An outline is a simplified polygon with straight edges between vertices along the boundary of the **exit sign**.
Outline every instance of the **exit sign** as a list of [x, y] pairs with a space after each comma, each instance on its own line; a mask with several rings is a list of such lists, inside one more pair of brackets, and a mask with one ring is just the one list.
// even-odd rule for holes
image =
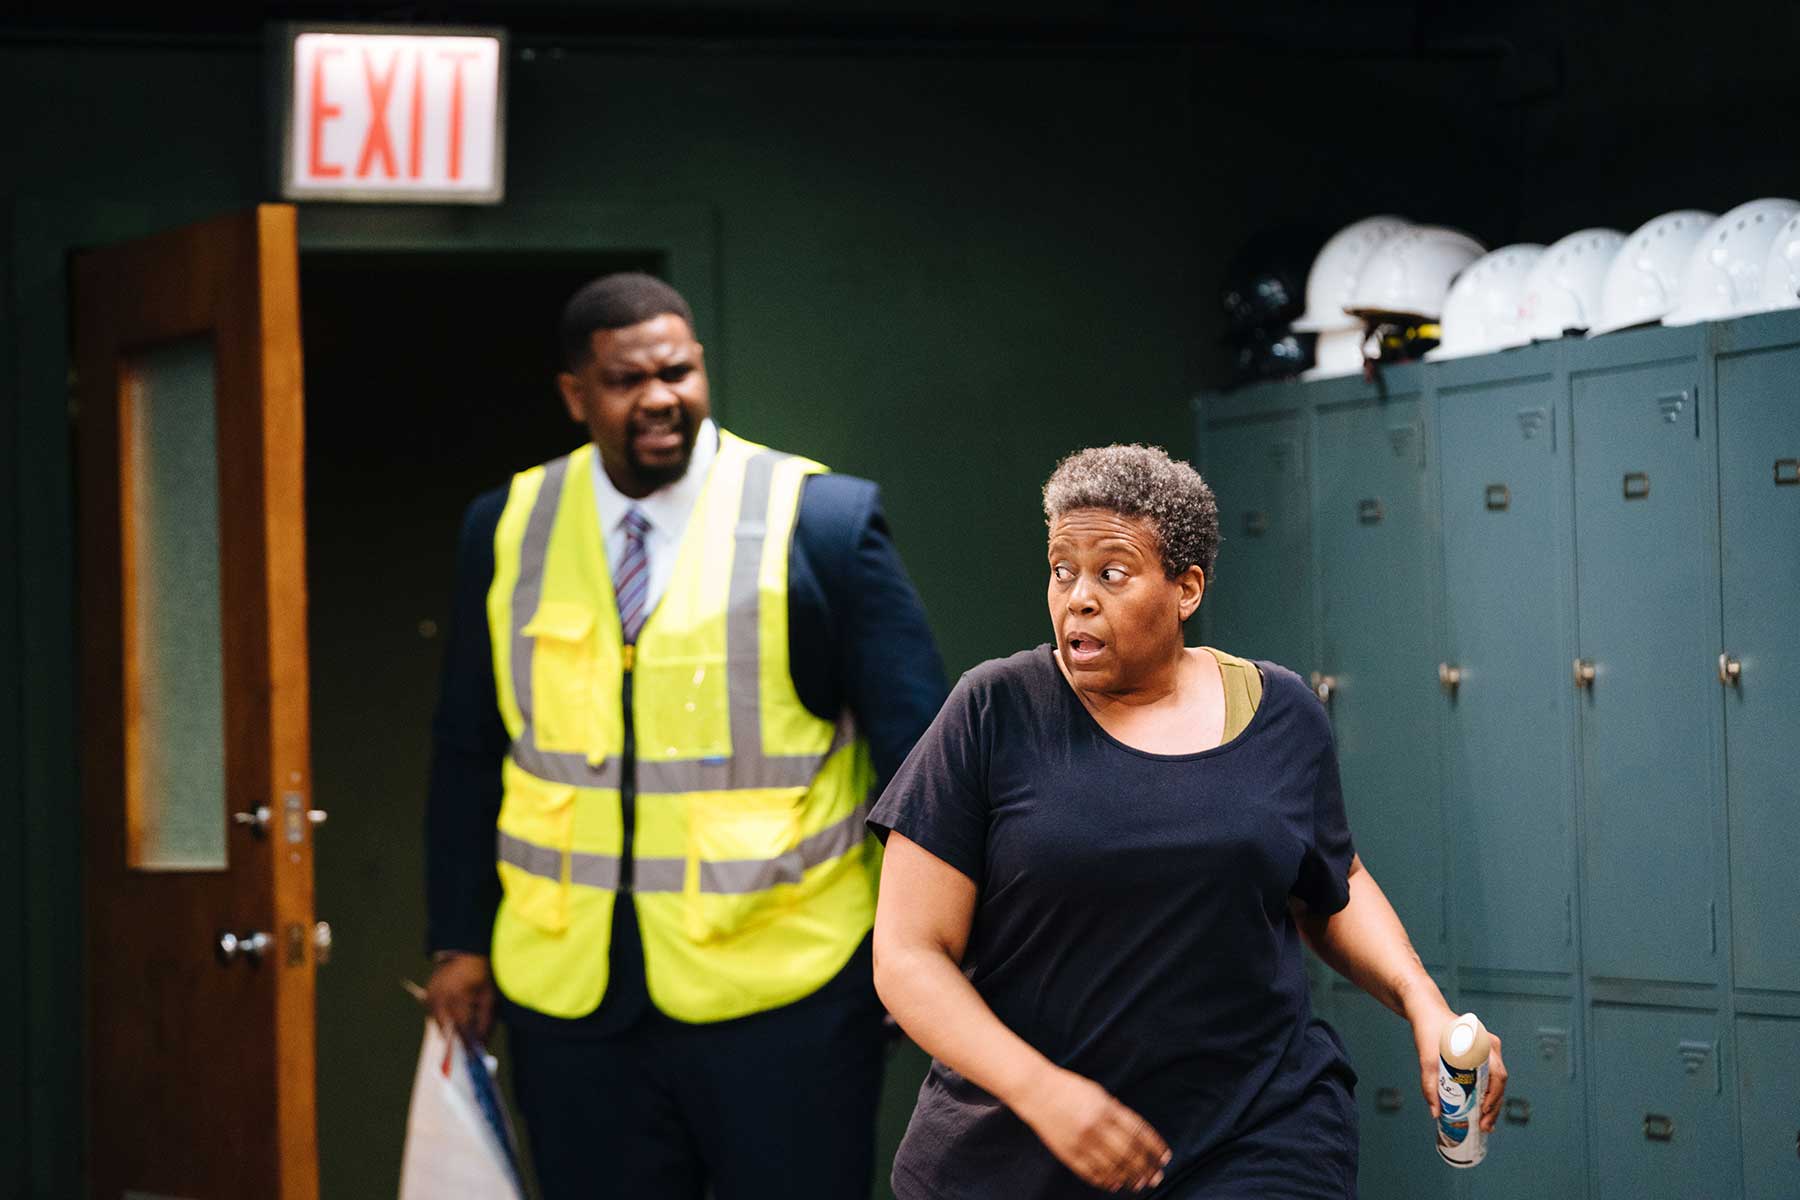
[[504, 191], [504, 74], [506, 39], [500, 30], [288, 25], [276, 45], [284, 60], [280, 189], [284, 198], [427, 203], [498, 203]]

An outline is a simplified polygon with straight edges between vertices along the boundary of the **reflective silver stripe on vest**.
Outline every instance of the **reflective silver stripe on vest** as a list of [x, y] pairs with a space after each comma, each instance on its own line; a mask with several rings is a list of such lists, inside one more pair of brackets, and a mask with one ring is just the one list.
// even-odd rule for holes
[[[635, 781], [639, 792], [664, 793], [809, 786], [828, 756], [855, 739], [855, 728], [847, 712], [841, 716], [831, 745], [824, 754], [768, 755], [762, 750], [760, 670], [760, 571], [767, 535], [767, 513], [775, 467], [791, 456], [767, 449], [754, 453], [745, 466], [727, 601], [727, 688], [733, 753], [727, 758], [638, 758]], [[518, 573], [512, 597], [512, 671], [515, 699], [523, 717], [522, 731], [510, 749], [514, 764], [524, 771], [547, 781], [580, 787], [616, 789], [622, 785], [622, 768], [616, 757], [594, 766], [583, 753], [543, 751], [537, 747], [531, 710], [534, 640], [523, 633], [540, 603], [545, 563], [570, 457], [548, 463], [521, 542]]]
[[870, 810], [866, 804], [859, 806], [847, 817], [805, 838], [793, 849], [775, 858], [763, 860], [703, 861], [699, 864], [699, 890], [704, 893], [743, 894], [763, 891], [780, 884], [798, 884], [808, 869], [842, 856], [854, 849], [867, 834], [866, 820]]
[[[540, 846], [506, 833], [499, 833], [498, 838], [498, 860], [522, 871], [557, 882], [561, 881], [561, 852], [555, 848]], [[608, 890], [617, 890], [619, 878], [619, 861], [617, 856], [575, 852], [570, 855], [570, 879], [572, 883]]]
[[[547, 549], [570, 459], [568, 455], [548, 463], [530, 513], [519, 556], [518, 571], [511, 600], [512, 645], [511, 666], [515, 702], [523, 717], [523, 726], [513, 748], [513, 758], [522, 768], [530, 770], [521, 759], [537, 755], [533, 725], [533, 665], [535, 640], [522, 632], [539, 607]], [[577, 756], [586, 767], [584, 756]], [[556, 782], [574, 782], [557, 778]]]
[[[841, 820], [805, 838], [793, 849], [773, 859], [701, 861], [697, 890], [709, 894], [749, 894], [801, 881], [806, 871], [844, 855], [856, 848], [867, 834], [866, 821], [870, 808], [865, 803]], [[498, 836], [499, 860], [527, 873], [561, 883], [562, 852], [503, 833]], [[678, 893], [685, 890], [687, 863], [684, 858], [638, 858], [634, 865], [634, 891], [641, 893]], [[619, 878], [618, 856], [575, 852], [570, 854], [570, 883], [607, 890], [616, 890]]]

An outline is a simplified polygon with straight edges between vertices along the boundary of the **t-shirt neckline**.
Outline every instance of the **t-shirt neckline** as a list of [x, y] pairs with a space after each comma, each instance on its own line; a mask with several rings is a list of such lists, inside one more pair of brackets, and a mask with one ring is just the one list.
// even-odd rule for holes
[[[1227, 752], [1246, 742], [1259, 727], [1271, 705], [1270, 688], [1265, 674], [1263, 695], [1252, 714], [1251, 719], [1236, 736], [1208, 749], [1178, 754], [1164, 754], [1148, 751], [1129, 745], [1110, 733], [1087, 708], [1061, 669], [1056, 658], [1056, 645], [1044, 642], [1039, 648], [1047, 654], [1047, 665], [1068, 702], [1102, 739], [1122, 751], [1145, 760], [1163, 762], [1191, 762]], [[1261, 668], [1252, 661], [1251, 665], [1261, 673]]]

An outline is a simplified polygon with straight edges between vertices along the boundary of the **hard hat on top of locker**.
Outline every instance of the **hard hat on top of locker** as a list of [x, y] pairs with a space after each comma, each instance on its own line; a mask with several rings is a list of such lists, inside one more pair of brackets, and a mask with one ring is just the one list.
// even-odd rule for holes
[[1290, 322], [1301, 313], [1304, 300], [1303, 290], [1308, 265], [1318, 244], [1317, 235], [1302, 230], [1281, 229], [1262, 232], [1252, 236], [1228, 264], [1221, 300], [1227, 318], [1229, 339], [1235, 343], [1242, 342], [1251, 330], [1271, 331], [1277, 335], [1287, 332]]
[[1551, 245], [1534, 265], [1521, 290], [1519, 301], [1519, 320], [1524, 334], [1533, 340], [1555, 340], [1570, 330], [1586, 330], [1598, 321], [1603, 285], [1608, 269], [1626, 239], [1622, 233], [1612, 229], [1592, 228], [1571, 233]]
[[[1320, 332], [1358, 329], [1360, 323], [1345, 311], [1356, 278], [1369, 257], [1379, 245], [1411, 226], [1411, 221], [1396, 216], [1378, 215], [1359, 220], [1341, 229], [1327, 241], [1314, 259], [1306, 281], [1306, 311], [1292, 326], [1295, 331]], [[1360, 355], [1355, 369], [1360, 369]]]
[[1601, 291], [1599, 321], [1589, 330], [1589, 337], [1659, 320], [1673, 310], [1679, 298], [1682, 279], [1689, 255], [1716, 215], [1698, 210], [1678, 210], [1656, 216], [1629, 235], [1608, 269]]
[[1800, 210], [1800, 201], [1770, 197], [1749, 202], [1728, 211], [1707, 229], [1690, 254], [1682, 282], [1682, 297], [1676, 309], [1664, 317], [1664, 325], [1683, 325], [1757, 312], [1761, 304], [1763, 271], [1777, 231]]
[[1764, 267], [1761, 300], [1762, 307], [1769, 310], [1800, 307], [1800, 213], [1796, 213], [1778, 232], [1773, 241]]
[[1432, 360], [1480, 354], [1527, 343], [1530, 339], [1521, 329], [1519, 299], [1526, 277], [1545, 249], [1537, 244], [1513, 244], [1494, 251], [1472, 264], [1457, 277], [1443, 303], [1440, 345], [1425, 356]]
[[1365, 334], [1359, 323], [1347, 327], [1331, 329], [1318, 334], [1314, 350], [1314, 365], [1302, 373], [1301, 378], [1308, 380], [1349, 376], [1361, 372], [1364, 366], [1363, 345]]
[[1313, 348], [1318, 335], [1281, 329], [1258, 328], [1249, 331], [1235, 347], [1233, 379], [1234, 385], [1266, 380], [1292, 378], [1313, 365]]
[[1444, 299], [1455, 276], [1486, 252], [1478, 241], [1457, 230], [1435, 226], [1414, 226], [1381, 243], [1364, 264], [1344, 306], [1346, 311], [1365, 320], [1391, 317], [1435, 320], [1441, 315]]

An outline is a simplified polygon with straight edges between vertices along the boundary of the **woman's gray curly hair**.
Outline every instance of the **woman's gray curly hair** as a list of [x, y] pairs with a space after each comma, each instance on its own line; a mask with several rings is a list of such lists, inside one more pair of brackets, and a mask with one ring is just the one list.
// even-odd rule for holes
[[1077, 509], [1102, 509], [1147, 520], [1155, 532], [1166, 575], [1172, 580], [1193, 564], [1199, 566], [1210, 584], [1221, 537], [1216, 499], [1208, 485], [1189, 464], [1171, 459], [1164, 449], [1136, 444], [1116, 444], [1081, 450], [1062, 459], [1043, 488], [1043, 502], [1047, 523]]

